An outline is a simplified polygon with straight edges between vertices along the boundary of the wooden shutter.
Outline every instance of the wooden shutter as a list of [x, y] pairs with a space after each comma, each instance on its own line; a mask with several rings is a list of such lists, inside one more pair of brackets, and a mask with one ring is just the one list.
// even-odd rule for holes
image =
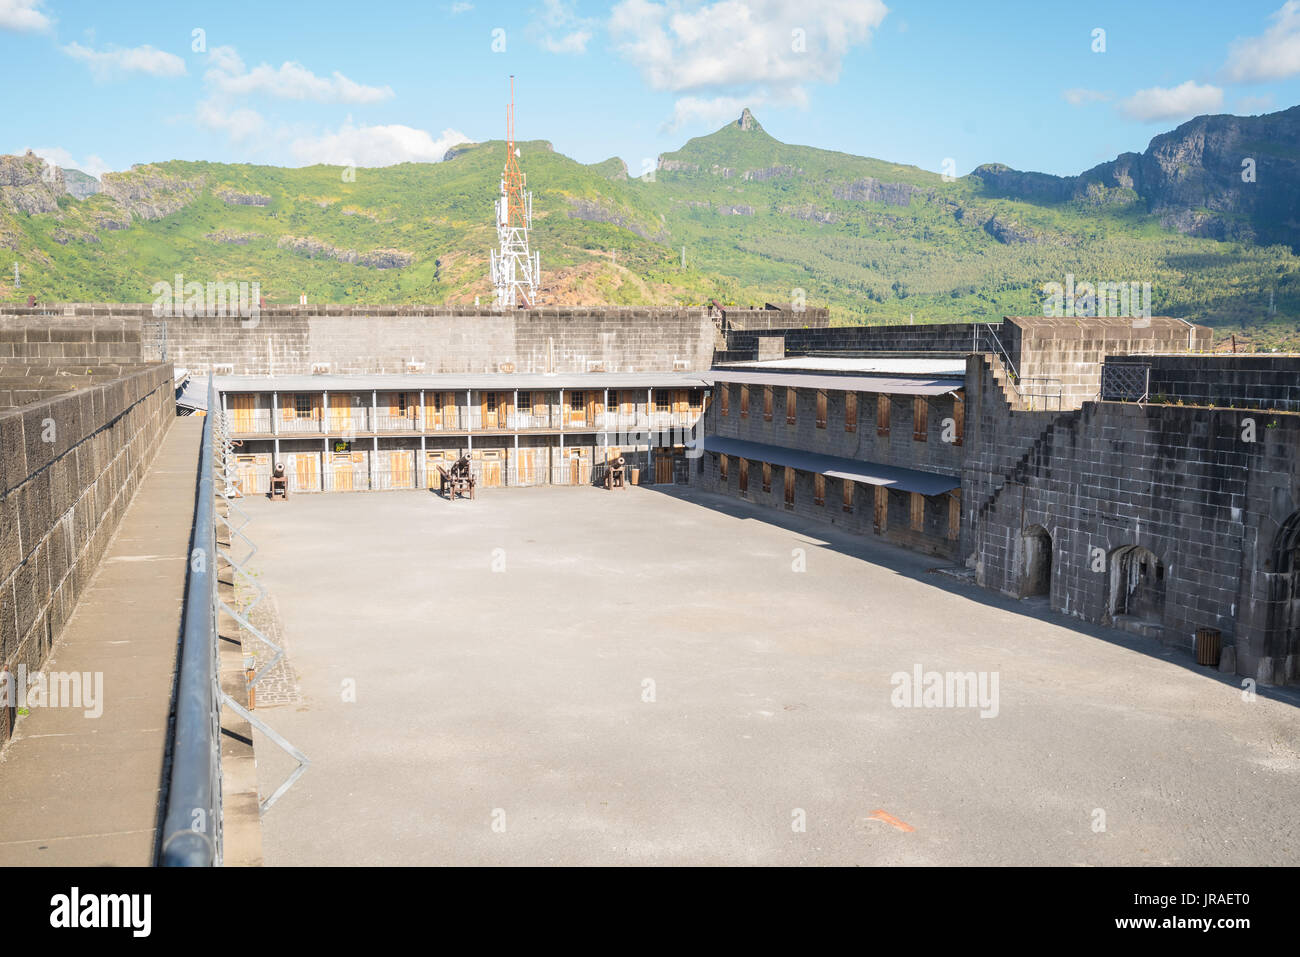
[[854, 392], [848, 392], [845, 396], [845, 430], [848, 434], [856, 432], [857, 425], [858, 403], [858, 395]]
[[784, 502], [787, 507], [793, 508], [795, 500], [795, 470], [791, 467], [787, 466], [784, 470]]
[[887, 437], [890, 433], [890, 397], [886, 394], [881, 393], [877, 397], [877, 435], [881, 437]]
[[770, 463], [763, 463], [762, 468], [762, 489], [764, 493], [771, 493], [771, 467]]
[[955, 541], [959, 539], [961, 519], [961, 512], [960, 489], [954, 489], [949, 494], [948, 540]]
[[953, 415], [954, 421], [954, 445], [961, 446], [963, 442], [964, 434], [965, 406], [964, 396], [958, 395], [954, 397]]
[[820, 506], [824, 506], [825, 486], [825, 476], [819, 472], [814, 475], [814, 504]]
[[763, 399], [763, 417], [765, 421], [770, 422], [773, 418], [773, 390], [771, 386], [764, 386]]
[[719, 389], [720, 411], [720, 415], [724, 417], [729, 416], [729, 408], [730, 404], [729, 399], [730, 389], [730, 385], [726, 383], [722, 383]]
[[924, 517], [925, 497], [919, 493], [914, 492], [910, 494], [910, 518], [911, 529], [918, 532], [923, 531], [924, 525]]
[[742, 384], [740, 388], [740, 414], [741, 418], [747, 418], [749, 414], [749, 386]]
[[797, 410], [796, 391], [795, 389], [787, 387], [786, 392], [786, 424], [791, 425], [796, 423]]
[[816, 428], [821, 429], [825, 429], [827, 425], [827, 395], [825, 390], [818, 390], [816, 394]]
[[874, 488], [874, 505], [873, 528], [878, 535], [886, 532], [888, 527], [888, 491], [885, 486], [877, 485]]
[[720, 479], [724, 483], [728, 481], [728, 456], [725, 454], [721, 454], [719, 459]]
[[743, 457], [739, 459], [739, 490], [742, 494], [747, 493], [748, 487], [748, 460]]
[[922, 396], [915, 396], [913, 402], [913, 435], [914, 441], [927, 441], [928, 433], [928, 400]]
[[842, 511], [846, 513], [852, 513], [855, 487], [853, 480], [844, 479], [842, 482]]

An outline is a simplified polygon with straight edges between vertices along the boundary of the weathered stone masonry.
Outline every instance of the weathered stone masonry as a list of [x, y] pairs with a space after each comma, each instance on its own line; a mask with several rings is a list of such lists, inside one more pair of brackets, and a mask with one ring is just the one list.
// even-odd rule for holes
[[[0, 654], [7, 672], [24, 663], [30, 671], [40, 667], [74, 610], [176, 413], [170, 365], [153, 365], [111, 380], [0, 413]], [[0, 709], [0, 739], [7, 739], [13, 728], [13, 711]]]

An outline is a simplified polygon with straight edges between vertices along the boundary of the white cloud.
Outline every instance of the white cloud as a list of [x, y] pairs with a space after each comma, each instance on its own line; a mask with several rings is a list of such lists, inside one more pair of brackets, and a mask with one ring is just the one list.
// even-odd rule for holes
[[[654, 89], [686, 94], [677, 102], [670, 127], [718, 114], [740, 101], [752, 107], [764, 103], [808, 103], [807, 84], [837, 82], [844, 59], [855, 46], [866, 44], [889, 12], [882, 0], [804, 0], [796, 5], [780, 0], [723, 0], [700, 4], [677, 0], [623, 0], [614, 7], [607, 26], [621, 56], [638, 67], [647, 83]], [[711, 93], [712, 99], [689, 95]]]
[[1229, 57], [1224, 69], [1226, 77], [1233, 82], [1260, 82], [1285, 78], [1300, 73], [1300, 0], [1289, 0], [1269, 18], [1274, 22], [1261, 36], [1239, 39], [1230, 46]]
[[1199, 85], [1190, 80], [1172, 88], [1153, 87], [1141, 90], [1120, 104], [1120, 111], [1132, 119], [1143, 121], [1179, 119], [1216, 110], [1223, 105], [1223, 89], [1210, 85]]
[[35, 32], [47, 30], [51, 26], [52, 20], [39, 9], [43, 4], [43, 0], [0, 0], [0, 29], [19, 32]]
[[652, 88], [675, 91], [693, 91], [739, 85], [759, 85], [788, 88], [810, 82], [836, 82], [842, 62], [852, 47], [866, 43], [889, 11], [880, 0], [805, 0], [797, 5], [774, 0], [730, 0], [687, 6], [680, 0], [623, 0], [612, 11], [609, 27], [612, 36], [623, 39], [618, 48], [621, 54], [639, 67]]
[[559, 54], [584, 54], [593, 33], [595, 20], [578, 16], [574, 0], [544, 0], [543, 12], [529, 28], [534, 32], [544, 31], [540, 40], [541, 46], [549, 52]]
[[545, 36], [542, 41], [542, 46], [550, 52], [560, 54], [578, 54], [585, 53], [587, 44], [592, 36], [592, 32], [585, 30], [579, 30], [564, 36], [557, 40], [549, 35]]
[[1077, 106], [1097, 102], [1107, 102], [1113, 97], [1109, 92], [1097, 91], [1084, 88], [1072, 88], [1063, 91], [1062, 96], [1070, 105]]
[[278, 69], [264, 63], [249, 70], [233, 47], [216, 47], [209, 53], [209, 67], [204, 78], [216, 92], [230, 96], [261, 94], [282, 99], [328, 103], [376, 103], [390, 98], [395, 94], [389, 86], [378, 87], [359, 84], [337, 71], [328, 78], [318, 76], [301, 64], [287, 60]]
[[179, 56], [144, 45], [132, 48], [97, 51], [73, 41], [61, 48], [63, 52], [74, 59], [87, 63], [91, 70], [101, 79], [120, 73], [142, 73], [159, 77], [170, 77], [181, 76], [187, 73], [185, 63]]
[[714, 127], [724, 123], [737, 120], [744, 108], [756, 109], [765, 106], [787, 107], [792, 106], [807, 107], [806, 92], [800, 88], [776, 96], [766, 93], [753, 93], [743, 97], [728, 96], [702, 97], [691, 95], [680, 97], [675, 101], [673, 116], [660, 127], [662, 132], [674, 132], [684, 126], [699, 124]]
[[79, 161], [67, 150], [59, 147], [33, 147], [32, 152], [44, 159], [49, 163], [64, 169], [75, 169], [98, 178], [104, 173], [112, 170], [102, 158], [96, 155], [87, 155], [83, 160]]
[[302, 137], [295, 140], [290, 149], [301, 164], [354, 165], [360, 167], [382, 167], [404, 162], [440, 162], [448, 149], [457, 144], [471, 141], [463, 133], [446, 128], [437, 139], [427, 131], [402, 125], [356, 126], [349, 120], [339, 130], [316, 137]]
[[260, 113], [252, 109], [239, 107], [231, 107], [215, 99], [209, 99], [199, 103], [197, 109], [197, 120], [201, 126], [225, 134], [234, 144], [242, 144], [261, 137], [267, 129], [267, 123]]
[[467, 2], [455, 2], [450, 6], [450, 11], [453, 16], [463, 13], [471, 11], [474, 9], [474, 4]]

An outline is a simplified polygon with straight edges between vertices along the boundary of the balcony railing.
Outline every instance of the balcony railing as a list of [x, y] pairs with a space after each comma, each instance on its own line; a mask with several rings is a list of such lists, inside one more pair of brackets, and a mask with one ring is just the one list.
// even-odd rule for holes
[[376, 425], [375, 431], [393, 431], [416, 432], [419, 428], [419, 420], [413, 411], [404, 415], [396, 415], [386, 412], [379, 412], [375, 414]]

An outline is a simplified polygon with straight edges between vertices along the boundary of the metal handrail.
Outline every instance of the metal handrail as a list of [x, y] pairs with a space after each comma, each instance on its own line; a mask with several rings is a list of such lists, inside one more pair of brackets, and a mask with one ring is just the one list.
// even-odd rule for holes
[[214, 423], [218, 416], [214, 383], [209, 375], [208, 412], [203, 426], [194, 525], [184, 603], [183, 632], [175, 707], [171, 772], [161, 849], [161, 863], [165, 866], [211, 866], [221, 863], [221, 826], [219, 700], [217, 657], [217, 561], [215, 532]]

